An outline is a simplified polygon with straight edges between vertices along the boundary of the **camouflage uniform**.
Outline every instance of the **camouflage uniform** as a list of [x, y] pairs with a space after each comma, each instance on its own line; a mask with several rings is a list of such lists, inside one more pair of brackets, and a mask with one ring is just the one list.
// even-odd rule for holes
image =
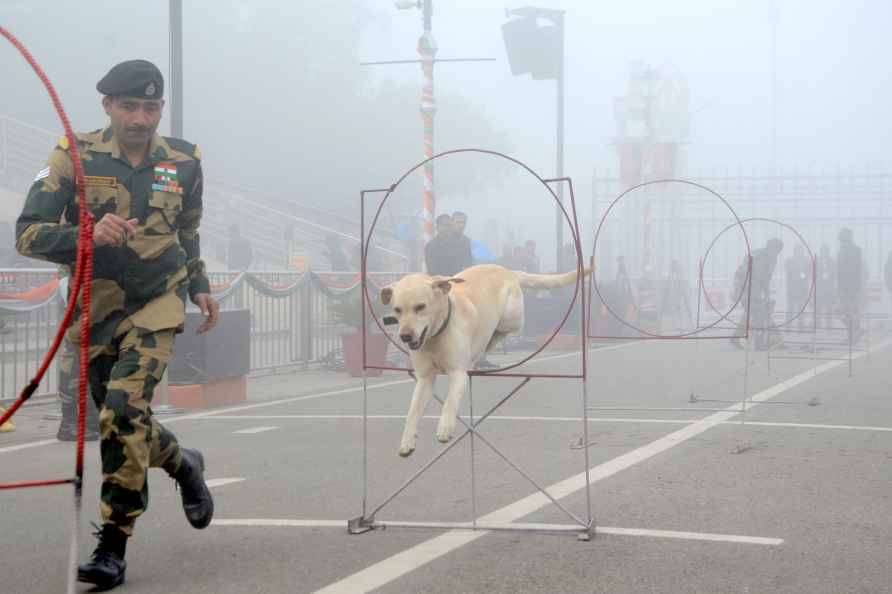
[[[90, 389], [99, 410], [103, 475], [101, 512], [104, 524], [116, 524], [125, 534], [131, 535], [134, 521], [145, 509], [148, 499], [146, 476], [148, 467], [162, 467], [171, 475], [180, 468], [181, 453], [175, 437], [155, 420], [149, 407], [154, 389], [163, 374], [170, 357], [174, 334], [183, 330], [186, 297], [209, 292], [209, 284], [200, 254], [198, 229], [202, 211], [202, 176], [199, 148], [182, 140], [154, 135], [145, 162], [134, 169], [126, 159], [110, 128], [78, 136], [78, 150], [84, 165], [86, 201], [97, 221], [107, 213], [138, 220], [136, 232], [121, 246], [99, 246], [95, 247], [90, 330]], [[78, 228], [78, 209], [67, 139], [62, 138], [33, 184], [16, 227], [17, 245], [20, 254], [74, 267]], [[80, 344], [80, 297], [74, 320], [65, 335], [74, 347]]]

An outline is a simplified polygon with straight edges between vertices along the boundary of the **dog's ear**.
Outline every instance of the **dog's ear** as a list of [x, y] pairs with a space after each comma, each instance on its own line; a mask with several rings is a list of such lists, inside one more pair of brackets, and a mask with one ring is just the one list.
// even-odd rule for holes
[[379, 297], [382, 304], [387, 306], [391, 301], [393, 294], [393, 289], [390, 287], [386, 287], [381, 289]]
[[462, 283], [466, 280], [458, 277], [453, 277], [451, 278], [442, 280], [438, 280], [432, 283], [432, 288], [441, 290], [447, 295], [450, 291], [453, 283]]

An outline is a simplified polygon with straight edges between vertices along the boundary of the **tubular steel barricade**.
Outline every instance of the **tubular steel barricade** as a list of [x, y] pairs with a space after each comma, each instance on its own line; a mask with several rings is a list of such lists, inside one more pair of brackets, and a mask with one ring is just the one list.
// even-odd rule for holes
[[[555, 533], [574, 533], [582, 540], [589, 540], [595, 532], [595, 521], [592, 514], [589, 450], [583, 452], [585, 483], [585, 515], [581, 517], [564, 506], [559, 500], [480, 432], [479, 427], [485, 420], [535, 378], [550, 379], [576, 379], [581, 381], [581, 420], [584, 439], [588, 439], [587, 388], [587, 355], [585, 329], [584, 261], [582, 255], [574, 192], [571, 177], [544, 179], [519, 160], [498, 152], [479, 149], [458, 149], [440, 153], [412, 167], [388, 188], [362, 190], [360, 194], [362, 249], [363, 381], [362, 475], [361, 515], [347, 522], [348, 533], [361, 534], [378, 528], [401, 527], [440, 529], [502, 530], [509, 531]], [[460, 153], [492, 156], [509, 161], [532, 175], [547, 191], [563, 214], [564, 220], [569, 225], [575, 247], [577, 276], [573, 295], [563, 319], [548, 339], [535, 351], [518, 362], [488, 371], [469, 370], [468, 393], [469, 415], [466, 420], [459, 415], [456, 420], [466, 428], [376, 506], [368, 503], [368, 372], [374, 369], [406, 372], [414, 377], [413, 368], [378, 364], [369, 360], [367, 348], [369, 333], [365, 322], [367, 314], [396, 348], [408, 357], [408, 352], [387, 333], [382, 322], [374, 312], [369, 291], [370, 280], [367, 270], [367, 255], [378, 219], [388, 199], [409, 175], [437, 159]], [[376, 516], [399, 495], [467, 437], [470, 443], [471, 522], [417, 522], [378, 520]], [[508, 523], [480, 523], [477, 516], [476, 459], [476, 441], [482, 443], [505, 463], [520, 474], [538, 491], [571, 520], [573, 524], [527, 524], [519, 526]], [[532, 360], [550, 344], [567, 322], [578, 300], [581, 310], [581, 330], [580, 334], [581, 366], [579, 372], [566, 374], [528, 373], [517, 369]], [[486, 377], [508, 377], [522, 379], [519, 384], [482, 414], [475, 413], [473, 397], [473, 380]], [[570, 196], [569, 209], [562, 204], [550, 184], [567, 183]], [[367, 227], [367, 198], [383, 194]], [[445, 401], [435, 394], [434, 398], [443, 406]]]
[[[752, 311], [753, 259], [749, 237], [742, 221], [728, 201], [712, 189], [692, 181], [677, 179], [660, 179], [634, 185], [619, 194], [610, 204], [602, 216], [595, 233], [591, 259], [592, 273], [589, 285], [589, 302], [592, 308], [597, 304], [604, 316], [616, 320], [622, 333], [596, 331], [592, 322], [598, 318], [590, 308], [586, 333], [590, 340], [667, 340], [678, 341], [693, 340], [699, 350], [700, 340], [744, 340], [748, 345], [752, 321]], [[634, 192], [643, 191], [649, 192], [656, 188], [665, 188], [670, 184], [678, 184], [684, 188], [693, 188], [704, 192], [720, 203], [730, 216], [731, 223], [724, 227], [712, 241], [697, 263], [698, 282], [695, 311], [690, 312], [692, 326], [689, 330], [668, 334], [646, 329], [628, 320], [624, 312], [618, 312], [610, 300], [602, 291], [597, 275], [598, 250], [605, 233], [605, 225], [622, 201]], [[725, 311], [719, 311], [713, 303], [705, 281], [705, 273], [710, 252], [718, 237], [730, 229], [738, 229], [745, 245], [744, 272], [739, 288], [735, 288], [730, 307]], [[635, 407], [606, 405], [587, 407], [591, 411], [693, 411], [716, 412], [728, 409], [692, 407]], [[742, 398], [733, 402], [740, 405], [740, 413], [746, 412], [749, 389], [748, 381], [749, 353], [747, 349]], [[720, 325], [727, 321], [740, 304], [743, 308], [741, 324], [729, 327]], [[616, 284], [626, 287], [627, 294], [632, 294], [629, 276], [618, 273]], [[692, 383], [690, 402], [724, 402], [717, 399], [695, 399], [694, 390]], [[579, 447], [586, 449], [590, 444], [585, 440]], [[651, 229], [645, 229], [645, 235], [651, 234]], [[705, 311], [707, 304], [713, 313]], [[651, 247], [646, 245], [643, 254]], [[650, 223], [650, 212], [646, 218]]]
[[46, 75], [25, 47], [6, 28], [0, 27], [0, 33], [16, 48], [29, 64], [43, 84], [49, 95], [63, 126], [73, 170], [74, 183], [79, 213], [75, 260], [75, 273], [71, 294], [77, 298], [69, 301], [58, 327], [55, 337], [34, 377], [21, 392], [20, 396], [7, 411], [0, 413], [1, 428], [35, 392], [61, 344], [63, 336], [73, 317], [78, 296], [81, 304], [80, 320], [80, 356], [77, 436], [76, 443], [75, 476], [71, 478], [1, 484], [0, 489], [14, 489], [71, 484], [74, 488], [74, 515], [70, 540], [67, 591], [72, 594], [75, 589], [76, 571], [82, 498], [85, 422], [86, 415], [87, 379], [90, 325], [91, 287], [93, 275], [93, 240], [94, 218], [86, 205], [84, 174], [78, 151], [77, 142], [59, 97]]
[[[761, 304], [757, 309], [758, 316], [747, 315], [747, 333], [749, 338], [743, 342], [743, 346], [746, 356], [746, 364], [744, 370], [744, 385], [748, 386], [753, 346], [766, 350], [767, 370], [771, 375], [771, 352], [780, 345], [771, 344], [775, 337], [779, 337], [784, 332], [791, 333], [809, 334], [814, 342], [815, 333], [804, 329], [792, 329], [793, 322], [807, 321], [808, 310], [811, 305], [812, 322], [816, 323], [817, 304], [816, 289], [817, 284], [815, 255], [808, 243], [800, 232], [792, 226], [776, 219], [760, 217], [741, 219], [740, 224], [744, 227], [758, 225], [763, 228], [767, 225], [778, 227], [792, 234], [807, 255], [808, 267], [811, 273], [806, 297], [798, 310], [790, 311], [771, 311], [765, 312]], [[699, 402], [741, 404], [741, 413], [745, 413], [748, 403], [748, 387], [745, 387], [743, 401], [699, 397], [692, 388], [689, 400], [690, 404]], [[782, 405], [802, 405], [815, 406], [820, 403], [816, 397], [805, 401], [795, 401], [767, 400], [763, 404]], [[724, 229], [711, 241], [704, 257], [704, 262], [708, 259], [717, 242], [732, 226]], [[706, 302], [714, 312], [718, 311], [706, 292]], [[782, 316], [783, 321], [775, 323], [773, 318], [778, 315]], [[720, 315], [722, 319], [732, 322], [727, 315]], [[802, 358], [789, 356], [777, 356], [774, 358]], [[745, 415], [741, 414], [741, 422], [745, 422]], [[775, 234], [761, 234], [766, 236]]]
[[[283, 271], [279, 272], [209, 272], [212, 292], [224, 307], [243, 307], [251, 310], [251, 339], [250, 368], [253, 373], [262, 373], [295, 366], [305, 368], [311, 365], [324, 365], [332, 369], [341, 370], [341, 335], [358, 333], [359, 322], [360, 286], [358, 272], [332, 273]], [[8, 405], [13, 399], [3, 397], [11, 394], [31, 377], [40, 364], [41, 356], [50, 348], [54, 332], [64, 313], [66, 295], [55, 269], [0, 269], [0, 279], [4, 280], [0, 292], [0, 401], [0, 405]], [[49, 395], [56, 393], [58, 381], [55, 361], [34, 394]], [[370, 275], [372, 284], [383, 287], [402, 273], [377, 272]], [[332, 304], [341, 305], [346, 299], [355, 309], [355, 323], [350, 316], [334, 316]]]

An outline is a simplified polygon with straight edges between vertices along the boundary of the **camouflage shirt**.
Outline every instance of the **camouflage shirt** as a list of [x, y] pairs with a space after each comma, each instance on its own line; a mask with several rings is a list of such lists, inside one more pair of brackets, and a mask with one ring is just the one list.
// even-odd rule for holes
[[[136, 232], [121, 246], [96, 246], [94, 253], [94, 274], [91, 299], [91, 344], [106, 345], [115, 337], [135, 327], [151, 331], [173, 328], [182, 329], [186, 296], [209, 292], [209, 284], [200, 254], [198, 229], [202, 211], [202, 174], [198, 147], [182, 140], [155, 135], [151, 142], [147, 159], [139, 167], [133, 167], [123, 154], [110, 128], [78, 136], [78, 151], [84, 167], [86, 201], [97, 222], [107, 213], [138, 220]], [[17, 249], [21, 254], [73, 268], [76, 254], [78, 227], [78, 209], [73, 170], [67, 139], [63, 137], [50, 156], [48, 166], [38, 173], [16, 225]], [[69, 341], [79, 343], [79, 324], [73, 323], [68, 332]]]

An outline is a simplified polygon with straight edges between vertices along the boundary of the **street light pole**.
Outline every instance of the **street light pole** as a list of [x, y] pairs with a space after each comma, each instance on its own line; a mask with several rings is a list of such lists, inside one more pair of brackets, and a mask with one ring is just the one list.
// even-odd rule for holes
[[183, 90], [182, 45], [182, 0], [170, 0], [169, 4], [170, 36], [170, 94], [171, 106], [170, 110], [171, 124], [171, 137], [182, 138], [183, 134]]
[[[556, 79], [556, 178], [564, 177], [565, 85], [565, 11], [531, 6], [526, 6], [507, 10], [505, 15], [519, 17], [523, 20], [547, 19], [553, 23], [556, 35], [552, 37], [542, 34], [545, 28], [539, 28], [537, 22], [531, 31], [523, 31], [520, 36], [525, 36], [525, 41], [518, 37], [513, 33], [506, 37], [506, 48], [511, 56], [512, 50], [510, 46], [517, 46], [519, 56], [515, 58], [512, 70], [513, 74], [531, 73], [535, 80]], [[555, 207], [556, 267], [558, 271], [563, 270], [563, 226], [565, 218], [563, 212], [563, 184], [558, 184], [557, 191], [558, 203]], [[524, 48], [524, 43], [536, 44], [535, 49]], [[538, 41], [535, 36], [534, 31], [539, 31]], [[557, 46], [551, 45], [552, 38]], [[543, 56], [546, 63], [542, 64]], [[502, 28], [510, 25], [511, 21]]]
[[[565, 95], [564, 75], [565, 71], [564, 64], [565, 60], [564, 37], [564, 12], [554, 12], [554, 22], [558, 28], [559, 42], [559, 56], [558, 75], [556, 80], [557, 90], [557, 104], [556, 108], [557, 116], [557, 129], [556, 170], [558, 178], [562, 178], [564, 174], [564, 132], [565, 124], [564, 115]], [[557, 190], [559, 203], [556, 207], [556, 240], [557, 244], [556, 265], [556, 272], [563, 271], [563, 228], [564, 218], [562, 209], [563, 201], [563, 183], [558, 183]]]
[[435, 58], [438, 48], [432, 34], [432, 0], [423, 0], [423, 33], [418, 42], [418, 52], [422, 61], [421, 65], [424, 79], [421, 97], [420, 110], [422, 118], [424, 131], [424, 156], [427, 161], [424, 166], [423, 211], [423, 236], [425, 244], [434, 238], [434, 222], [436, 210], [436, 199], [434, 181], [434, 163], [430, 160], [434, 155], [434, 120], [437, 110], [434, 92], [434, 78], [433, 71]]

